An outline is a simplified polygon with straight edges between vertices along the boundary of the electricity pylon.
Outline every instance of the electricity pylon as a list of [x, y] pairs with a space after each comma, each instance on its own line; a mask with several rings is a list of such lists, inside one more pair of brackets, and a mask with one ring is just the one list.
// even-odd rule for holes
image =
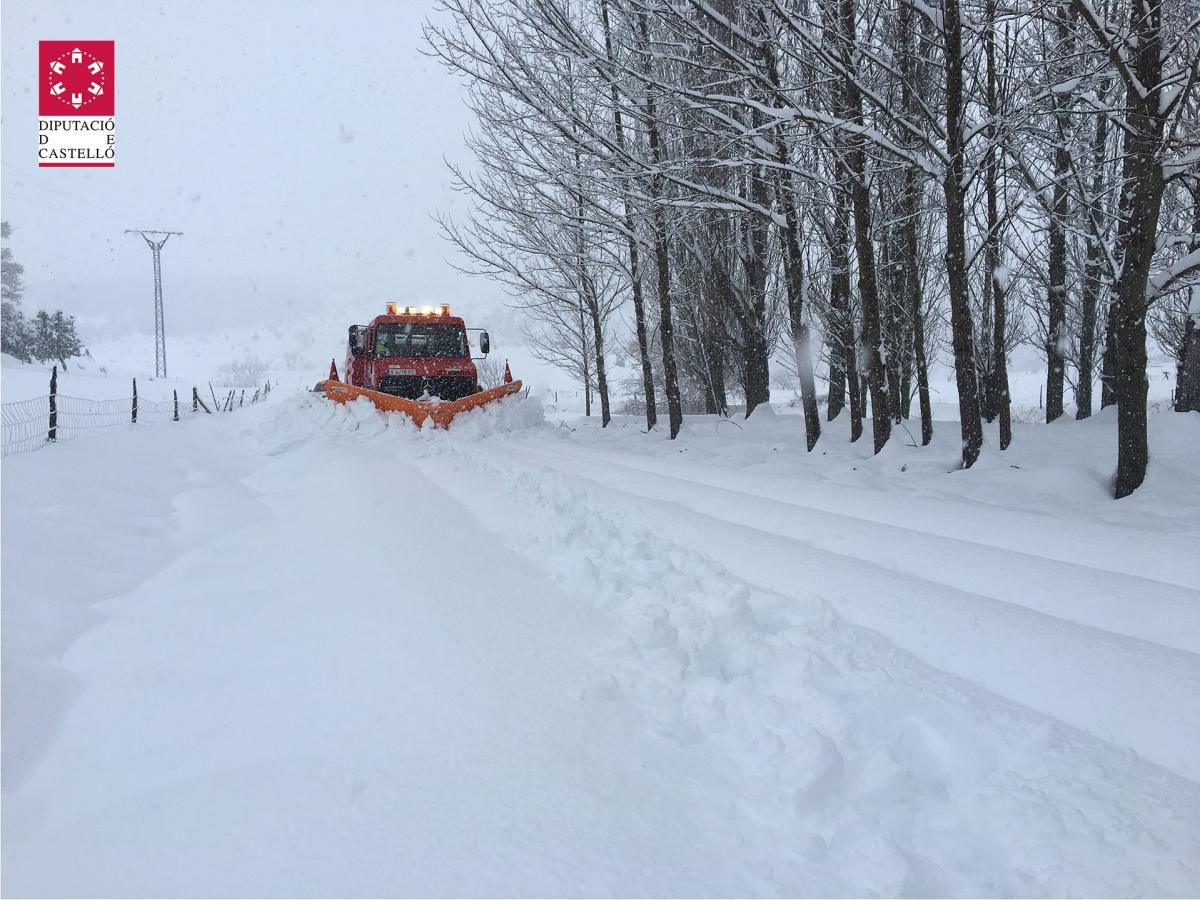
[[[153, 260], [155, 306], [155, 350], [156, 376], [165, 378], [167, 374], [165, 342], [165, 333], [161, 276], [161, 250], [171, 235], [182, 236], [182, 232], [154, 230], [126, 229], [125, 234], [140, 234], [151, 249]], [[150, 235], [162, 235], [161, 241], [152, 239]]]

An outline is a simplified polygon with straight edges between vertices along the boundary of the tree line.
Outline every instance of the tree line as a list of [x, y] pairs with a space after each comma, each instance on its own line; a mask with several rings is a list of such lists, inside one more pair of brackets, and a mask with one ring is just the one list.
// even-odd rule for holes
[[1143, 482], [1147, 464], [1147, 329], [1178, 360], [1177, 409], [1200, 410], [1200, 21], [1190, 0], [513, 0], [445, 0], [425, 31], [430, 50], [465, 81], [477, 125], [468, 140], [475, 165], [453, 169], [458, 188], [474, 200], [472, 214], [440, 223], [472, 272], [500, 279], [531, 314], [533, 348], [578, 375], [598, 396], [604, 425], [610, 418], [607, 360], [614, 320], [632, 310], [630, 353], [641, 362], [636, 391], [651, 429], [664, 406], [672, 438], [686, 410], [726, 412], [731, 391], [744, 396], [747, 415], [769, 398], [769, 359], [781, 346], [799, 383], [809, 450], [823, 431], [813, 370], [828, 372], [827, 421], [847, 411], [852, 441], [869, 425], [876, 453], [888, 443], [893, 425], [915, 413], [925, 445], [933, 434], [928, 369], [932, 352], [947, 331], [958, 395], [964, 468], [981, 454], [984, 422], [997, 426], [1001, 450], [1012, 440], [1007, 360], [1020, 342], [1033, 343], [1046, 357], [1046, 420], [1061, 417], [1069, 394], [1081, 419], [1099, 406], [1117, 405], [1118, 457], [1114, 494], [1126, 497]]
[[[23, 267], [15, 258], [10, 247], [4, 246], [0, 252], [0, 289], [2, 293], [2, 308], [0, 312], [0, 351], [27, 363], [56, 361], [66, 369], [68, 360], [86, 354], [86, 349], [78, 336], [74, 318], [59, 310], [52, 313], [40, 309], [30, 320], [25, 317], [21, 303], [24, 294]], [[6, 221], [0, 224], [0, 236], [7, 242], [12, 232], [10, 224]]]

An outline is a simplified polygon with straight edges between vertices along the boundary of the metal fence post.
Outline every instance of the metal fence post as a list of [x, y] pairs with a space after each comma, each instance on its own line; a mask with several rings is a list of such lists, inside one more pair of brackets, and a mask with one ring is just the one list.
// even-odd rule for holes
[[56, 400], [57, 390], [57, 366], [53, 366], [49, 392], [49, 421], [47, 439], [48, 442], [56, 442], [57, 434], [57, 404]]
[[174, 406], [173, 421], [179, 421], [179, 403], [178, 399], [177, 390], [173, 389], [173, 398]]
[[136, 377], [132, 381], [132, 385], [131, 422], [136, 424], [137, 420], [138, 406], [138, 396], [137, 392]]

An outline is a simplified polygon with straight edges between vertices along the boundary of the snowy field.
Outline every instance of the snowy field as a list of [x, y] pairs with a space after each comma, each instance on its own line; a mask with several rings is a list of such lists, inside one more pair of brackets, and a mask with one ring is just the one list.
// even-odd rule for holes
[[170, 896], [175, 895], [1194, 895], [1200, 891], [1200, 477], [1200, 416], [1152, 414], [1150, 478], [1131, 499], [1110, 500], [1116, 428], [1111, 409], [1086, 422], [1018, 426], [1009, 453], [988, 446], [975, 469], [956, 472], [957, 425], [940, 421], [932, 448], [908, 447], [902, 430], [878, 458], [832, 431], [806, 456], [800, 417], [765, 410], [748, 421], [690, 418], [675, 443], [620, 417], [606, 432], [579, 416], [545, 413], [537, 397], [466, 416], [452, 433], [417, 432], [405, 419], [281, 389], [264, 405], [141, 432], [126, 429], [3, 462], [4, 892], [10, 895]]

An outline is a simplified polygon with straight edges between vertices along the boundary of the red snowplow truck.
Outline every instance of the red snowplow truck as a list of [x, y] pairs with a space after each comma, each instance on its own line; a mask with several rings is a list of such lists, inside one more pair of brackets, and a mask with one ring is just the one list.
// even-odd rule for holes
[[449, 305], [415, 307], [389, 303], [386, 314], [375, 317], [368, 326], [350, 325], [344, 382], [337, 379], [336, 366], [331, 366], [330, 378], [321, 385], [329, 398], [340, 403], [366, 396], [380, 410], [405, 412], [419, 426], [431, 419], [435, 426], [447, 427], [458, 413], [482, 406], [520, 391], [522, 382], [509, 380], [498, 387], [481, 392], [467, 332], [477, 330], [480, 351], [485, 358], [490, 349], [490, 338], [483, 329], [468, 329], [461, 317], [452, 316]]

